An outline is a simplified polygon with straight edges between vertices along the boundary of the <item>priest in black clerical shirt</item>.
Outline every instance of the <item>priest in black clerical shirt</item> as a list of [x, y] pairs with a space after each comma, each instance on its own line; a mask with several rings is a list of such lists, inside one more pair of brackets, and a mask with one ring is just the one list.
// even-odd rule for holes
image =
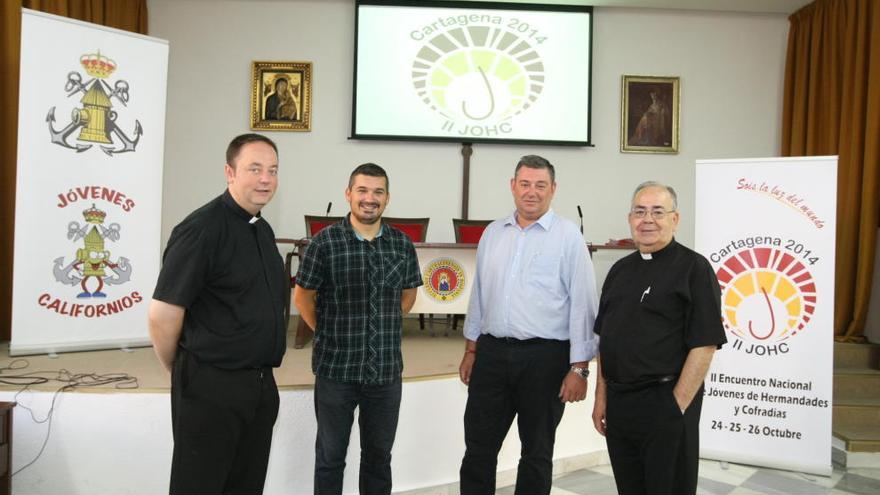
[[174, 446], [171, 466], [170, 495], [247, 493], [257, 495], [263, 492], [273, 431], [279, 407], [279, 396], [272, 369], [280, 366], [285, 349], [284, 305], [288, 282], [275, 242], [275, 234], [260, 212], [275, 194], [278, 182], [278, 157], [275, 143], [260, 134], [243, 134], [233, 139], [227, 147], [225, 173], [228, 186], [224, 193], [195, 211], [174, 228], [163, 256], [163, 263], [149, 310], [149, 332], [159, 361], [171, 374], [171, 405]]
[[696, 493], [698, 473], [699, 427], [703, 382], [715, 350], [726, 342], [721, 316], [719, 284], [709, 262], [701, 255], [677, 243], [673, 237], [679, 221], [675, 190], [657, 182], [646, 182], [636, 187], [629, 215], [631, 233], [638, 251], [618, 261], [608, 273], [603, 288], [594, 332], [600, 334], [599, 369], [593, 419], [595, 429], [605, 436], [619, 495], [645, 495], [649, 494], [688, 495]]

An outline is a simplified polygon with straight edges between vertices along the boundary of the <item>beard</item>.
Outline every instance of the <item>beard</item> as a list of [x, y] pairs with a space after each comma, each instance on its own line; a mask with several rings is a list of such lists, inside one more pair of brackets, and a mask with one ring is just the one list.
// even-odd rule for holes
[[[382, 212], [380, 208], [381, 205], [374, 203], [370, 203], [368, 204], [376, 207], [368, 213], [358, 212], [352, 211], [352, 213], [359, 223], [366, 225], [372, 225], [379, 221], [380, 221]], [[359, 206], [363, 207], [366, 204], [362, 203]]]

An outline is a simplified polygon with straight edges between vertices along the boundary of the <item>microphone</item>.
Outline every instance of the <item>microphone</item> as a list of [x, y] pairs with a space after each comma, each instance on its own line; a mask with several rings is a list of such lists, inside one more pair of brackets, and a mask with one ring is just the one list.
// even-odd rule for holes
[[581, 207], [580, 205], [577, 205], [577, 209], [580, 221], [580, 232], [583, 236], [583, 216], [582, 212]]
[[329, 216], [330, 210], [331, 212], [332, 205], [332, 201], [328, 203], [326, 211], [325, 216]]

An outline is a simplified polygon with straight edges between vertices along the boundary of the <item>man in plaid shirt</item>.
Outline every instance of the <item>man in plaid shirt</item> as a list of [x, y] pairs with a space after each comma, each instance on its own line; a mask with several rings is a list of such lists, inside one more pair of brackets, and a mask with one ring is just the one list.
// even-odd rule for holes
[[341, 494], [346, 455], [355, 408], [359, 407], [359, 424], [361, 431], [360, 489], [362, 494], [390, 494], [392, 485], [390, 464], [400, 405], [402, 364], [401, 347], [402, 315], [410, 310], [415, 301], [417, 288], [422, 282], [414, 246], [405, 234], [380, 220], [390, 198], [387, 174], [379, 165], [368, 163], [357, 167], [351, 174], [345, 196], [351, 207], [351, 213], [343, 221], [325, 228], [314, 237], [306, 250], [297, 275], [294, 302], [302, 318], [315, 332], [312, 365], [316, 378], [314, 394], [317, 430], [314, 494]]

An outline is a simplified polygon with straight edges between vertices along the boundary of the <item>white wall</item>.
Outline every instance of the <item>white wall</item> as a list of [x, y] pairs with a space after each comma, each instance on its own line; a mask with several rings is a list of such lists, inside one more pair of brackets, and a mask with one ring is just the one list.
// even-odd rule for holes
[[[639, 181], [654, 179], [670, 183], [679, 191], [683, 218], [678, 238], [687, 245], [693, 242], [694, 161], [699, 158], [778, 156], [784, 59], [788, 24], [785, 16], [616, 8], [595, 8], [593, 148], [544, 147], [476, 144], [472, 161], [470, 218], [495, 218], [508, 213], [512, 206], [507, 181], [519, 156], [530, 153], [544, 154], [557, 166], [559, 186], [553, 207], [561, 214], [576, 221], [576, 205], [583, 205], [586, 238], [595, 242], [629, 236], [625, 216], [631, 191]], [[428, 241], [451, 242], [454, 238], [450, 219], [459, 216], [461, 199], [461, 148], [455, 144], [349, 141], [350, 121], [354, 4], [351, 0], [243, 1], [149, 0], [150, 34], [171, 41], [170, 53], [162, 245], [174, 223], [224, 189], [222, 169], [226, 144], [232, 136], [249, 130], [250, 63], [255, 60], [306, 60], [314, 62], [313, 130], [309, 133], [270, 133], [279, 144], [282, 175], [278, 196], [264, 211], [279, 237], [303, 237], [303, 214], [322, 214], [331, 200], [334, 215], [347, 212], [342, 193], [349, 173], [357, 164], [371, 160], [384, 166], [390, 173], [392, 200], [386, 213], [390, 216], [431, 216]], [[681, 152], [675, 156], [619, 153], [620, 78], [624, 74], [681, 76]]]
[[[554, 206], [559, 213], [576, 221], [576, 205], [583, 205], [586, 239], [601, 243], [610, 237], [629, 237], [625, 216], [633, 186], [649, 178], [669, 183], [679, 191], [682, 219], [678, 238], [687, 245], [693, 244], [694, 163], [695, 159], [776, 156], [779, 150], [783, 71], [788, 24], [785, 16], [611, 8], [595, 9], [593, 134], [594, 148], [475, 145], [472, 162], [470, 218], [496, 218], [512, 209], [507, 181], [519, 156], [538, 152], [557, 166], [558, 188]], [[150, 34], [170, 41], [162, 246], [175, 223], [223, 190], [224, 149], [232, 136], [249, 130], [250, 63], [255, 60], [312, 61], [314, 65], [312, 133], [270, 133], [279, 145], [282, 173], [278, 196], [264, 211], [280, 238], [304, 236], [303, 214], [323, 213], [328, 201], [334, 201], [334, 215], [347, 211], [342, 194], [350, 170], [360, 162], [375, 161], [390, 171], [392, 200], [388, 216], [431, 216], [428, 241], [452, 242], [451, 218], [459, 216], [461, 171], [460, 146], [449, 144], [349, 141], [354, 7], [351, 0], [249, 1], [149, 0]], [[408, 383], [403, 407], [408, 419], [401, 421], [395, 453], [396, 490], [453, 481], [463, 448], [461, 426], [465, 390], [455, 381]], [[619, 154], [620, 79], [623, 74], [681, 76], [681, 153], [672, 155]], [[311, 482], [313, 416], [306, 392], [288, 392], [283, 399], [266, 493], [276, 493]], [[557, 458], [601, 450], [602, 442], [589, 425], [589, 401], [569, 408], [558, 436]], [[164, 423], [143, 445], [153, 459], [130, 479], [131, 488], [163, 486], [168, 471], [163, 456], [170, 451], [170, 427]], [[513, 434], [503, 450], [498, 469], [511, 469], [516, 463], [517, 443]], [[52, 483], [45, 471], [26, 471], [15, 481], [33, 487]], [[71, 462], [78, 465], [64, 479], [78, 476], [81, 455], [54, 453], [53, 470]], [[600, 253], [596, 260], [600, 282], [616, 255]], [[124, 431], [98, 445], [111, 452], [123, 447]], [[426, 444], [438, 453], [428, 461], [411, 453], [423, 451]], [[106, 493], [77, 478], [83, 493]], [[429, 385], [446, 389], [440, 396], [427, 392]], [[160, 406], [153, 417], [166, 418]], [[353, 470], [349, 470], [348, 487], [353, 486]], [[21, 493], [58, 493], [34, 489]], [[24, 455], [17, 447], [16, 462]], [[131, 476], [129, 468], [119, 476]]]
[[[51, 432], [45, 451], [34, 464], [13, 477], [13, 493], [21, 495], [151, 495], [167, 492], [172, 450], [169, 394], [165, 393], [133, 392], [61, 393], [56, 402]], [[455, 482], [464, 448], [462, 421], [467, 389], [455, 378], [404, 382], [400, 419], [392, 462], [395, 492]], [[265, 491], [265, 495], [311, 494], [313, 483], [315, 423], [312, 390], [283, 390], [281, 394], [280, 412], [275, 428]], [[48, 424], [34, 423], [25, 407], [32, 408], [37, 419], [45, 420], [53, 395], [46, 392], [25, 393], [16, 398], [12, 392], [1, 392], [0, 400], [20, 402], [14, 413], [12, 470], [17, 470], [35, 458], [45, 438]], [[557, 431], [555, 459], [566, 459], [604, 450], [604, 440], [593, 430], [589, 415], [593, 405], [591, 399], [569, 406]], [[344, 493], [357, 494], [357, 468], [359, 461], [359, 436], [355, 426], [348, 454]], [[514, 469], [518, 460], [519, 444], [514, 427], [499, 456], [499, 471]]]

